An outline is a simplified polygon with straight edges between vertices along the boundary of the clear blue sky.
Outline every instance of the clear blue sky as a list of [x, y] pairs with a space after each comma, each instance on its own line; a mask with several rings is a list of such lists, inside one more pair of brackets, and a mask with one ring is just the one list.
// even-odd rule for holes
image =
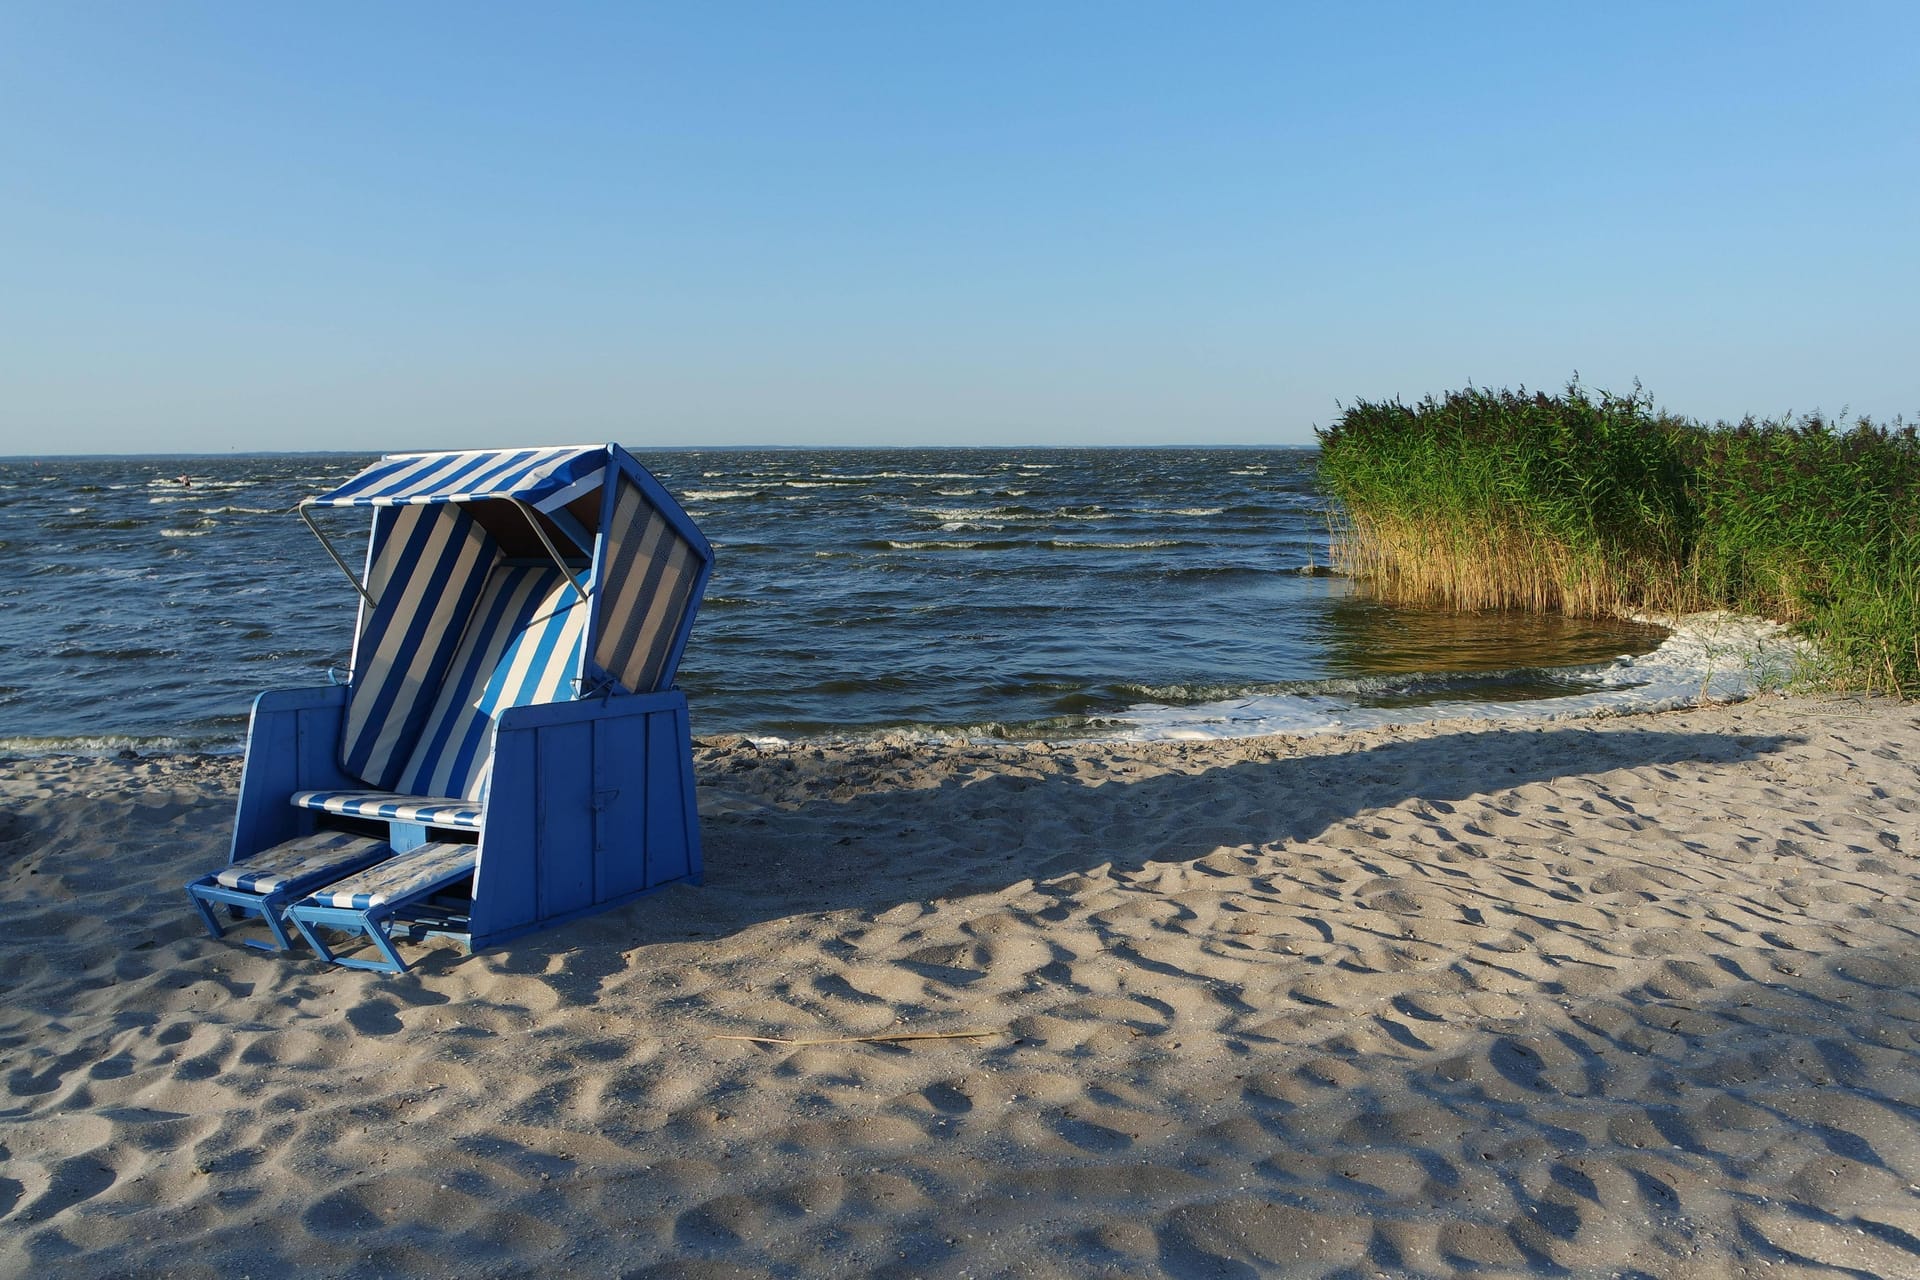
[[1522, 4], [223, 4], [0, 0], [0, 453], [459, 446], [616, 438], [636, 446], [709, 443], [1303, 443], [1346, 402], [1480, 385], [1647, 387], [1666, 408], [1704, 418], [1850, 407], [1879, 417], [1920, 412], [1920, 3]]

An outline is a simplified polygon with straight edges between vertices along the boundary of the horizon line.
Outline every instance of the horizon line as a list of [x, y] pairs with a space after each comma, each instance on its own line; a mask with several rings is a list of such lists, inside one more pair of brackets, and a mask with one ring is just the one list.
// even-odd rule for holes
[[[1209, 444], [1169, 443], [1141, 444], [994, 444], [972, 445], [934, 444], [855, 445], [765, 444], [663, 445], [631, 445], [615, 441], [634, 453], [762, 452], [927, 452], [1183, 450], [1188, 451], [1318, 450], [1318, 442], [1282, 444], [1223, 443]], [[236, 447], [225, 450], [48, 453], [40, 454], [0, 454], [0, 462], [45, 461], [73, 461], [89, 459], [189, 459], [243, 457], [355, 457], [410, 453], [457, 452], [461, 449], [394, 447], [375, 449], [241, 449]], [[528, 444], [523, 446], [468, 446], [472, 448], [543, 447]]]

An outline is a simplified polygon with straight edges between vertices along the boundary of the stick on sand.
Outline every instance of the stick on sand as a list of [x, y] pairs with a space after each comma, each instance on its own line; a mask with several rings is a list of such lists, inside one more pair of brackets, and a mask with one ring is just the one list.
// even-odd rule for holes
[[853, 1043], [889, 1043], [907, 1041], [976, 1038], [1005, 1034], [999, 1029], [978, 1029], [947, 1032], [900, 1033], [860, 1036], [796, 1039], [780, 1037], [727, 1034], [708, 1035], [709, 1040], [733, 1040], [801, 1047]]

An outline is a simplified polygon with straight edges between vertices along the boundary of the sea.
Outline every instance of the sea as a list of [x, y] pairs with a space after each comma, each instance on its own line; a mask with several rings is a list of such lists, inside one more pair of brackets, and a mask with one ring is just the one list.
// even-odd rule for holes
[[[1197, 738], [1347, 729], [1446, 717], [1538, 719], [1640, 709], [1741, 692], [1728, 654], [1766, 641], [1741, 621], [1597, 622], [1512, 614], [1464, 614], [1389, 607], [1328, 567], [1334, 506], [1317, 483], [1313, 448], [1022, 449], [707, 449], [636, 452], [716, 543], [717, 564], [677, 681], [690, 697], [696, 733], [788, 740], [893, 737], [1017, 740]], [[0, 458], [0, 753], [239, 750], [257, 693], [337, 679], [350, 657], [357, 594], [292, 508], [372, 462], [366, 454]], [[349, 563], [358, 565], [366, 537], [363, 513], [341, 512], [329, 527]]]

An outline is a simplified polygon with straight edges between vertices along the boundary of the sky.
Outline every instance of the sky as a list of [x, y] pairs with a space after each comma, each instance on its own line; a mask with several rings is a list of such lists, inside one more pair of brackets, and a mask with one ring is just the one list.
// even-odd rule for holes
[[1900, 3], [873, 3], [154, 3], [147, 0], [0, 0], [0, 454], [442, 448], [617, 440], [637, 448], [712, 445], [1298, 444], [1357, 400], [1414, 399], [1465, 385], [1646, 389], [1663, 408], [1707, 420], [1812, 411], [1920, 416], [1920, 4]]

